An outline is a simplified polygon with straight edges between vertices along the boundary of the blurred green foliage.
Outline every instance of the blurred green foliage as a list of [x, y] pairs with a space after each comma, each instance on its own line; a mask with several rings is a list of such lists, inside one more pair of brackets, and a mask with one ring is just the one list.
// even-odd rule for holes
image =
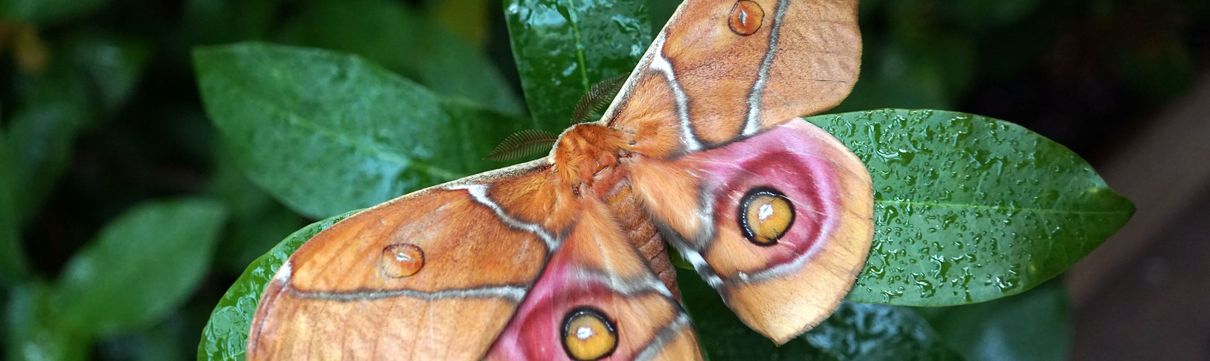
[[[498, 166], [478, 159], [514, 128], [561, 129], [577, 97], [595, 81], [626, 72], [674, 9], [676, 1], [634, 1], [294, 0], [0, 0], [0, 270], [3, 352], [11, 360], [136, 359], [187, 359], [210, 351], [196, 343], [217, 301], [250, 262], [308, 222], [364, 206], [451, 177]], [[1020, 122], [1095, 160], [1101, 147], [1185, 91], [1206, 63], [1209, 4], [1196, 0], [1147, 1], [1085, 0], [1062, 2], [1016, 1], [864, 0], [860, 6], [866, 57], [855, 94], [837, 111], [890, 107], [958, 109]], [[689, 296], [690, 312], [724, 317], [699, 317], [700, 336], [712, 346], [733, 342], [776, 355], [801, 355], [821, 359], [878, 358], [906, 346], [917, 358], [1020, 359], [1019, 349], [1040, 360], [1064, 357], [1070, 327], [1061, 288], [1052, 284], [1018, 296], [976, 305], [927, 309], [852, 303], [822, 326], [780, 350], [728, 319], [715, 297]], [[295, 74], [314, 67], [266, 69], [263, 61], [221, 61], [240, 51], [297, 49], [273, 46], [195, 47], [252, 41], [324, 48], [360, 55], [360, 61], [308, 50], [311, 56], [344, 63], [326, 68], [329, 77], [300, 79]], [[313, 170], [352, 159], [381, 176], [338, 182], [305, 177]], [[319, 124], [354, 125], [362, 130], [319, 140], [300, 133]], [[298, 154], [297, 161], [260, 159], [255, 149], [270, 146]], [[387, 109], [366, 109], [365, 89], [383, 90]], [[233, 134], [221, 124], [252, 127], [274, 125], [271, 132]], [[353, 154], [322, 154], [333, 142], [359, 145]], [[265, 85], [304, 87], [288, 97], [266, 93]], [[212, 116], [206, 115], [198, 88], [228, 99], [209, 100]], [[582, 32], [574, 42], [540, 42], [570, 34], [569, 23]], [[444, 169], [419, 178], [409, 172], [427, 163]], [[709, 294], [691, 279], [683, 281], [685, 294]], [[1012, 288], [1033, 286], [1062, 269], [1064, 265]], [[230, 67], [225, 75], [210, 72], [207, 61]], [[1069, 251], [1060, 263], [1071, 263], [1087, 249]], [[392, 114], [428, 114], [426, 118], [390, 118]], [[534, 42], [508, 40], [541, 33]], [[422, 131], [432, 140], [407, 136]]]

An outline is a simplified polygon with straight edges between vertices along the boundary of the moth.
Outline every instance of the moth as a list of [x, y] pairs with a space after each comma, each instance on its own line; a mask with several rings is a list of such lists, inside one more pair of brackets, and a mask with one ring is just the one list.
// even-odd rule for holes
[[666, 245], [671, 245], [749, 327], [780, 344], [808, 330], [830, 314], [851, 287], [866, 258], [873, 232], [871, 180], [862, 162], [830, 134], [796, 117], [826, 110], [847, 97], [857, 79], [861, 53], [856, 0], [690, 0], [683, 3], [641, 59], [599, 121], [577, 124], [564, 131], [547, 157], [417, 191], [360, 212], [319, 233], [298, 249], [269, 282], [254, 317], [247, 347], [248, 359], [503, 359], [584, 360], [609, 359], [702, 359], [689, 317], [681, 305]]

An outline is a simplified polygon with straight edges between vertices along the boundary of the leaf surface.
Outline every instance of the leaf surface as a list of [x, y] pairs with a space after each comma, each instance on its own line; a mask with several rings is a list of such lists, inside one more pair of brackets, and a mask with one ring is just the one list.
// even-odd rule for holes
[[126, 212], [101, 230], [100, 235], [69, 261], [54, 289], [53, 301], [67, 326], [71, 329], [90, 335], [112, 334], [147, 325], [174, 310], [187, 298], [203, 277], [227, 213], [220, 204], [204, 199], [182, 199], [144, 203]]
[[419, 85], [354, 56], [322, 50], [252, 43], [200, 48], [195, 53], [195, 63], [204, 103], [209, 115], [235, 154], [238, 165], [253, 181], [295, 211], [315, 219], [373, 205], [415, 190], [492, 168], [497, 165], [482, 159], [502, 137], [521, 128], [518, 121], [461, 101], [439, 97]]
[[1063, 146], [1012, 123], [964, 113], [928, 110], [881, 110], [812, 117], [807, 120], [829, 131], [863, 160], [872, 175], [875, 194], [875, 235], [868, 262], [848, 300], [861, 302], [919, 306], [943, 306], [981, 302], [1023, 292], [1060, 274], [1119, 229], [1133, 214], [1133, 204], [1109, 188], [1088, 163]]
[[557, 132], [566, 128], [578, 99], [590, 90], [591, 86], [603, 80], [630, 73], [652, 40], [647, 0], [597, 1], [554, 0], [505, 0], [504, 7], [514, 56], [529, 109], [534, 121], [532, 127], [543, 130]]

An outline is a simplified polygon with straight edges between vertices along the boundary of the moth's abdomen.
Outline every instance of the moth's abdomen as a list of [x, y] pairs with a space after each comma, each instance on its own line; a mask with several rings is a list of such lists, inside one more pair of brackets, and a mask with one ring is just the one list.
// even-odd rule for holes
[[634, 246], [648, 263], [648, 265], [673, 294], [675, 298], [680, 299], [679, 292], [676, 286], [676, 276], [675, 271], [668, 257], [667, 246], [649, 216], [643, 211], [641, 202], [632, 189], [629, 181], [625, 180], [617, 186], [616, 191], [606, 197], [605, 201], [620, 227], [625, 233], [628, 242]]

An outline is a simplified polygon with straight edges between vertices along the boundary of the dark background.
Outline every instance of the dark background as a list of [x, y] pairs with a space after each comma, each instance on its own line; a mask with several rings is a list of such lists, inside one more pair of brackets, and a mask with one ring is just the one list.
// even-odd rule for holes
[[[1210, 313], [1203, 309], [1210, 294], [1210, 107], [1210, 2], [1199, 0], [1112, 1], [865, 0], [860, 8], [865, 50], [861, 79], [852, 97], [837, 112], [888, 107], [946, 109], [980, 114], [1018, 123], [1067, 146], [1090, 161], [1111, 186], [1135, 202], [1137, 212], [1127, 227], [1064, 276], [1074, 314], [1073, 359], [1210, 360]], [[34, 278], [54, 279], [68, 259], [120, 212], [143, 199], [214, 192], [218, 182], [238, 182], [256, 192], [251, 184], [230, 173], [200, 102], [188, 54], [191, 46], [249, 40], [283, 41], [283, 27], [317, 1], [233, 0], [150, 1], [146, 0], [89, 1], [97, 4], [43, 21], [23, 22], [9, 15], [0, 19], [0, 127], [9, 128], [11, 115], [36, 101], [53, 112], [80, 84], [62, 84], [64, 90], [30, 97], [28, 84], [65, 62], [97, 62], [113, 66], [82, 86], [91, 103], [88, 125], [55, 140], [70, 149], [59, 176], [48, 178], [45, 197], [19, 229]], [[206, 279], [181, 309], [157, 329], [178, 337], [178, 355], [189, 359], [210, 309], [250, 259], [308, 221], [263, 196], [254, 204], [275, 217], [253, 235], [222, 241]], [[435, 1], [405, 1], [407, 6], [460, 33], [487, 55], [520, 93], [499, 1], [459, 0], [456, 12], [434, 13]], [[91, 354], [98, 359], [130, 359], [142, 341], [137, 338], [99, 342]], [[129, 47], [132, 60], [77, 45], [95, 37]], [[676, 2], [652, 0], [653, 22], [658, 29]], [[0, 0], [0, 10], [20, 6], [21, 0]], [[390, 33], [367, 33], [365, 37], [391, 37]], [[134, 69], [135, 77], [122, 77], [125, 68]]]

